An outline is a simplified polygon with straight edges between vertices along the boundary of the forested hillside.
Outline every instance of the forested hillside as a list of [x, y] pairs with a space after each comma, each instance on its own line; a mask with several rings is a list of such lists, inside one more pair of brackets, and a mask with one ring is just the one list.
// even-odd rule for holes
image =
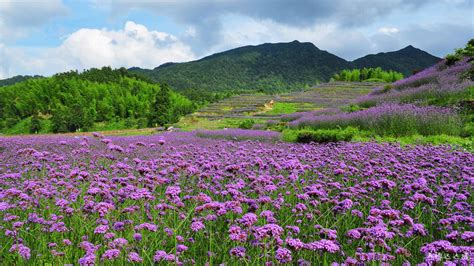
[[174, 88], [180, 91], [194, 89], [202, 91], [222, 92], [227, 91], [248, 91], [273, 92], [284, 91], [294, 88], [300, 88], [307, 84], [315, 84], [326, 80], [337, 70], [347, 68], [347, 62], [343, 59], [319, 49], [311, 43], [302, 43], [295, 41], [290, 43], [266, 44], [255, 46], [247, 46], [212, 55], [197, 61], [175, 64], [166, 64], [151, 70], [147, 70], [134, 68], [132, 71], [146, 75], [156, 81], [161, 82], [166, 82]]
[[426, 68], [440, 61], [441, 59], [430, 54], [422, 50], [409, 45], [409, 46], [397, 51], [367, 55], [353, 61], [351, 65], [355, 68], [362, 68], [367, 67], [373, 68], [380, 67], [385, 70], [391, 70], [401, 72], [406, 77], [411, 75], [416, 72]]
[[312, 43], [301, 43], [297, 41], [287, 43], [270, 43], [254, 46], [246, 46], [215, 54], [196, 61], [181, 63], [166, 63], [152, 70], [142, 69], [136, 67], [129, 69], [133, 72], [143, 74], [157, 82], [165, 82], [177, 90], [187, 95], [205, 93], [232, 93], [245, 91], [278, 92], [301, 88], [307, 85], [314, 85], [320, 82], [329, 81], [334, 74], [344, 69], [365, 68], [375, 68], [380, 67], [385, 70], [391, 70], [399, 72], [408, 77], [415, 71], [428, 67], [436, 63], [441, 59], [414, 47], [410, 46], [397, 51], [366, 56], [351, 62], [319, 49]]
[[0, 87], [3, 86], [7, 86], [30, 79], [35, 78], [39, 78], [43, 77], [38, 75], [34, 76], [30, 76], [26, 75], [26, 76], [21, 75], [17, 75], [10, 78], [5, 79], [1, 79], [0, 82]]
[[0, 87], [0, 126], [2, 132], [11, 133], [60, 132], [84, 131], [93, 129], [100, 125], [105, 126], [112, 123], [119, 124], [115, 126], [127, 128], [153, 126], [176, 122], [180, 116], [191, 112], [195, 109], [193, 103], [185, 97], [172, 91], [165, 85], [161, 85], [149, 82], [145, 78], [129, 73], [125, 68], [114, 70], [108, 67], [100, 69], [93, 69], [80, 73], [74, 71], [58, 74], [48, 78], [30, 79], [10, 86]]

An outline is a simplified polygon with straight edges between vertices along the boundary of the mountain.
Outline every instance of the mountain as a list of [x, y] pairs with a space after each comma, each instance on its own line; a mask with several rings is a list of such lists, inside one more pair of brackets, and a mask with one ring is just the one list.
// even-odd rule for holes
[[441, 59], [411, 46], [398, 51], [368, 55], [351, 62], [325, 51], [318, 49], [313, 43], [293, 41], [288, 43], [269, 43], [253, 46], [246, 46], [211, 55], [198, 60], [184, 63], [166, 63], [151, 70], [136, 68], [128, 69], [133, 72], [142, 74], [158, 82], [165, 82], [175, 89], [182, 91], [193, 89], [202, 92], [220, 92], [253, 90], [269, 92], [281, 91], [310, 85], [329, 80], [333, 74], [343, 69], [370, 67], [375, 67], [379, 66], [387, 70], [394, 70], [404, 73], [407, 77], [413, 70], [425, 68], [434, 64]]
[[337, 70], [349, 67], [349, 63], [345, 60], [330, 53], [319, 49], [311, 43], [301, 43], [297, 41], [287, 43], [267, 43], [255, 46], [246, 46], [211, 55], [196, 61], [181, 63], [167, 63], [152, 70], [147, 70], [134, 68], [129, 70], [141, 73], [158, 82], [165, 82], [177, 90], [182, 90], [190, 88], [209, 91], [252, 90], [272, 91], [285, 90], [295, 86], [300, 87], [306, 84], [314, 84], [320, 81], [325, 81]]
[[29, 79], [36, 78], [40, 78], [43, 77], [38, 75], [32, 76], [25, 75], [27, 76], [25, 76], [19, 75], [9, 78], [5, 79], [0, 79], [0, 87], [5, 86], [13, 85], [13, 84], [24, 81]]
[[367, 55], [353, 61], [352, 63], [354, 68], [373, 67], [380, 67], [387, 70], [392, 70], [403, 73], [406, 76], [411, 75], [414, 71], [423, 69], [440, 61], [441, 59], [413, 46], [410, 45], [400, 50], [391, 52], [374, 54]]

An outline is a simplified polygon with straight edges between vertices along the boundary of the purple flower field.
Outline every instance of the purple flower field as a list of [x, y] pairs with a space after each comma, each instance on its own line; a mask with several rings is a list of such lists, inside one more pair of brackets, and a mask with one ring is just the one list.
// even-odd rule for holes
[[368, 107], [386, 103], [414, 103], [431, 98], [442, 98], [462, 92], [467, 88], [474, 85], [474, 81], [462, 77], [462, 75], [472, 67], [472, 65], [467, 57], [459, 61], [453, 66], [446, 66], [444, 60], [435, 65], [409, 77], [393, 83], [391, 91], [384, 92], [383, 88], [376, 89], [368, 95], [360, 97], [356, 102], [359, 105]]
[[364, 265], [368, 264], [421, 265], [473, 265], [474, 217], [473, 213], [474, 157], [471, 153], [454, 150], [447, 146], [401, 146], [390, 144], [362, 143], [346, 143], [322, 145], [260, 142], [252, 140], [238, 142], [220, 139], [200, 138], [192, 133], [168, 133], [163, 135], [132, 137], [61, 137], [57, 136], [0, 138], [0, 261], [2, 265], [42, 264], [57, 265], [129, 264], [244, 265]]
[[422, 107], [411, 104], [382, 104], [382, 105], [355, 112], [325, 115], [303, 116], [289, 123], [289, 126], [293, 128], [335, 128], [352, 126], [364, 130], [376, 132], [381, 135], [407, 135], [411, 134], [434, 135], [439, 134], [458, 135], [462, 127], [461, 118], [453, 109], [433, 106], [424, 106]]

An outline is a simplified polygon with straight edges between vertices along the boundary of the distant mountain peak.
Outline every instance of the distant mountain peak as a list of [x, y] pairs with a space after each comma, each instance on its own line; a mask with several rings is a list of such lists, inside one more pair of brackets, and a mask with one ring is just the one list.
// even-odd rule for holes
[[411, 45], [409, 45], [399, 50], [400, 51], [420, 51], [424, 52], [424, 51]]
[[355, 68], [370, 67], [380, 67], [386, 70], [392, 70], [400, 72], [407, 76], [411, 75], [414, 70], [423, 69], [432, 65], [440, 61], [441, 59], [411, 45], [409, 45], [399, 50], [388, 52], [383, 52], [376, 54], [372, 54], [356, 59], [352, 63]]

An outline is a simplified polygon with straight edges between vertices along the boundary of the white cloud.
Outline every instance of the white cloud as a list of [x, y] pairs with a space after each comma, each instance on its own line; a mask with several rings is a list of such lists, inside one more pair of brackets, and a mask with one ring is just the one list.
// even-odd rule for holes
[[382, 27], [378, 29], [379, 34], [380, 33], [389, 35], [398, 33], [400, 30], [398, 28], [392, 27]]
[[15, 74], [52, 74], [73, 69], [81, 70], [93, 67], [111, 66], [116, 67], [130, 67], [135, 66], [151, 68], [170, 61], [179, 62], [195, 59], [190, 47], [182, 42], [176, 37], [168, 33], [150, 30], [142, 25], [130, 21], [125, 24], [124, 29], [115, 31], [106, 29], [81, 29], [71, 34], [64, 39], [59, 47], [37, 49], [31, 51], [26, 48], [0, 46], [0, 54], [6, 57], [0, 67], [0, 74], [7, 76]]

